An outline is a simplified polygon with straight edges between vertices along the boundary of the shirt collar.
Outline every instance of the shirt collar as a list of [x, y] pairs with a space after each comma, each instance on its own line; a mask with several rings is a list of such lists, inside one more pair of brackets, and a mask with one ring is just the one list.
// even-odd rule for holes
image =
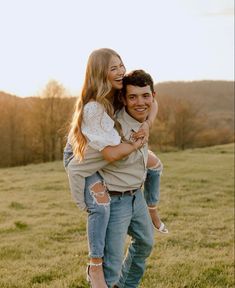
[[133, 131], [137, 132], [142, 124], [142, 123], [136, 120], [132, 117], [126, 112], [125, 107], [123, 107], [120, 112], [120, 115], [121, 113], [123, 119], [128, 125], [129, 126], [130, 126]]

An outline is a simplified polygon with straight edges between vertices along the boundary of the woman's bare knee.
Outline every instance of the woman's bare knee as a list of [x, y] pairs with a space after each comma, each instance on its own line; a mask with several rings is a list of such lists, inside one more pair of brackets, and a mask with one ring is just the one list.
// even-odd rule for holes
[[158, 168], [159, 165], [159, 167], [161, 166], [161, 162], [159, 158], [150, 150], [148, 150], [148, 157], [147, 164], [147, 168]]
[[93, 197], [97, 204], [101, 205], [104, 204], [109, 204], [110, 202], [110, 197], [104, 184], [100, 181], [95, 183], [91, 185], [90, 186], [90, 191]]

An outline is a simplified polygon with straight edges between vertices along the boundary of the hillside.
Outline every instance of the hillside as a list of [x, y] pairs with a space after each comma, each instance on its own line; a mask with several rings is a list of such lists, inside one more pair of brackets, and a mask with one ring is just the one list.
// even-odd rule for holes
[[[225, 113], [232, 114], [234, 111], [234, 81], [207, 81], [199, 81], [185, 82], [181, 81], [177, 82], [163, 82], [155, 85], [157, 93], [160, 97], [169, 96], [187, 99], [194, 101], [200, 104], [203, 112], [212, 113]], [[9, 97], [17, 97], [2, 91], [0, 91], [0, 99], [2, 98], [9, 99]], [[18, 97], [23, 101], [25, 99], [30, 99], [31, 97], [26, 98], [22, 98]]]
[[234, 82], [230, 81], [193, 81], [191, 82], [165, 82], [155, 85], [157, 93], [161, 96], [171, 95], [174, 97], [179, 97], [192, 100], [201, 104], [202, 110], [205, 112], [226, 112], [230, 113], [234, 111]]
[[155, 85], [158, 97], [163, 98], [169, 96], [176, 98], [182, 99], [186, 99], [191, 101], [200, 107], [201, 113], [205, 113], [212, 123], [214, 119], [215, 121], [222, 120], [226, 121], [233, 130], [234, 122], [234, 81], [193, 81], [191, 82], [165, 82]]
[[[234, 123], [234, 81], [212, 81], [206, 80], [208, 81], [176, 82], [163, 82], [155, 85], [157, 96], [163, 98], [169, 96], [176, 98], [187, 99], [200, 106], [201, 112], [206, 114], [216, 119], [228, 119], [229, 122]], [[26, 103], [33, 100], [31, 99], [35, 97], [22, 98], [0, 91], [0, 101], [9, 101], [12, 97], [16, 97], [23, 102]]]
[[[155, 233], [155, 247], [147, 262], [147, 269], [140, 288], [209, 288], [234, 287], [234, 261], [233, 257], [234, 239], [234, 144], [198, 149], [191, 149], [184, 151], [158, 154], [164, 164], [164, 170], [161, 181], [161, 201], [159, 205], [160, 215], [169, 228], [169, 235]], [[0, 246], [0, 288], [27, 288], [31, 287], [44, 288], [89, 288], [85, 278], [85, 269], [87, 261], [86, 213], [79, 210], [72, 201], [68, 186], [68, 180], [61, 161], [11, 168], [0, 168], [0, 233], [1, 237]]]
[[[159, 105], [159, 109], [158, 116], [150, 132], [150, 139], [149, 143], [153, 149], [158, 149], [162, 151], [167, 151], [177, 149], [185, 149], [195, 147], [202, 147], [230, 143], [234, 141], [234, 82], [218, 81], [198, 81], [196, 82], [173, 82], [161, 83], [156, 86], [157, 98]], [[76, 97], [70, 97], [59, 83], [52, 81], [47, 86], [41, 98], [37, 97], [22, 98], [2, 92], [0, 92], [0, 133], [1, 137], [0, 152], [0, 167], [23, 165], [30, 163], [35, 163], [51, 161], [62, 159], [62, 155]]]

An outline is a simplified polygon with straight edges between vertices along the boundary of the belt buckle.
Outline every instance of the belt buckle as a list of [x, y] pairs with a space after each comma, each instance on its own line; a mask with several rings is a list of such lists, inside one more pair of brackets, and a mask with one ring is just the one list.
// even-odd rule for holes
[[135, 190], [130, 190], [130, 194], [132, 197], [135, 193]]

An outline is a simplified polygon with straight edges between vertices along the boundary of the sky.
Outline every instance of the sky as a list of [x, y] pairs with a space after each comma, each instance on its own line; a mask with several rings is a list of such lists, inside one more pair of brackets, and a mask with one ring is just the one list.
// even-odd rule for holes
[[39, 96], [42, 91], [50, 80], [56, 80], [66, 88], [71, 95], [76, 95], [81, 89], [83, 83], [87, 60], [91, 52], [96, 49], [105, 47], [112, 48], [120, 54], [128, 71], [135, 69], [142, 69], [151, 74], [156, 83], [168, 81], [219, 80], [234, 80], [234, 0], [120, 0], [116, 1], [104, 0], [0, 0], [0, 90], [9, 93], [22, 97], [33, 96]]

